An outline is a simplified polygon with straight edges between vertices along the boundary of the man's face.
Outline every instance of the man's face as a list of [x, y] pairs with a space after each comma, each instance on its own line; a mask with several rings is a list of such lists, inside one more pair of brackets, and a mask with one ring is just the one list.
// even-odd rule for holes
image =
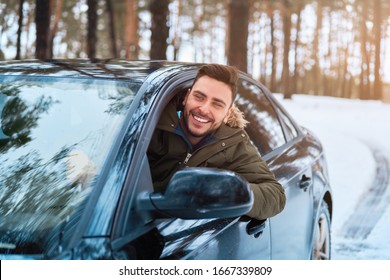
[[189, 92], [188, 92], [184, 101], [184, 120], [183, 118], [187, 136], [192, 144], [197, 144], [203, 137], [219, 128], [222, 123], [227, 120], [231, 110], [232, 98], [232, 93], [230, 87], [226, 84], [206, 76], [201, 76], [197, 81]]

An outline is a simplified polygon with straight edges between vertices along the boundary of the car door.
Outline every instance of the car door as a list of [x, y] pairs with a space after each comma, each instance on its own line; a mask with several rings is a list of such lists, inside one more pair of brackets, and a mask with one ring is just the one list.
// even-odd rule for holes
[[291, 236], [287, 245], [293, 249], [286, 254], [284, 246], [274, 246], [273, 257], [277, 259], [309, 259], [311, 254], [313, 233], [312, 230], [315, 217], [314, 189], [314, 184], [315, 180], [313, 160], [316, 156], [316, 149], [303, 133], [298, 133], [291, 118], [276, 104], [274, 104], [275, 108], [282, 123], [287, 140], [289, 143], [287, 150], [283, 153], [284, 163], [284, 170], [290, 174], [283, 179], [288, 187], [286, 196], [290, 199], [286, 205], [286, 211], [275, 217], [272, 221], [275, 229], [273, 233], [277, 239], [279, 236], [283, 236], [285, 220], [291, 219], [295, 219], [296, 212], [295, 209], [299, 209], [302, 218], [297, 220], [295, 225], [296, 235]]
[[276, 103], [265, 88], [248, 78], [240, 80], [237, 104], [250, 122], [247, 128], [247, 132], [263, 157], [269, 165], [275, 176], [285, 189], [286, 197], [286, 206], [281, 213], [270, 219], [272, 251], [272, 259], [302, 259], [307, 258], [307, 254], [310, 243], [313, 212], [313, 195], [311, 185], [312, 170], [302, 150], [300, 142], [301, 137], [292, 123], [288, 122], [288, 118], [279, 108], [275, 107]]
[[215, 259], [222, 260], [245, 259], [270, 259], [270, 235], [268, 221], [261, 224], [261, 230], [258, 235], [248, 232], [248, 227], [252, 220], [247, 216], [233, 218], [198, 220], [183, 220], [181, 219], [167, 220], [160, 224], [161, 232], [168, 241], [162, 255], [162, 258], [170, 259], [174, 258], [197, 259]]
[[245, 216], [239, 217], [203, 219], [156, 218], [147, 216], [142, 210], [144, 206], [140, 203], [138, 198], [150, 194], [153, 188], [151, 175], [146, 154], [148, 142], [151, 138], [159, 116], [170, 99], [178, 94], [186, 91], [191, 85], [195, 76], [195, 70], [184, 72], [165, 82], [163, 88], [154, 88], [156, 92], [151, 111], [144, 123], [144, 127], [140, 136], [143, 141], [142, 146], [138, 146], [139, 152], [138, 165], [122, 196], [117, 218], [114, 224], [112, 247], [115, 255], [124, 258], [131, 258], [138, 255], [137, 251], [152, 252], [142, 257], [153, 258], [158, 256], [163, 259], [269, 259], [271, 255], [270, 238], [270, 229], [268, 221], [260, 223]]

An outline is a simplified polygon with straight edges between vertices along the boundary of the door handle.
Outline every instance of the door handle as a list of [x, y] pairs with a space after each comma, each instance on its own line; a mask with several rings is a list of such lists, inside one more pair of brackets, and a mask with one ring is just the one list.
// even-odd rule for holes
[[258, 238], [263, 232], [265, 228], [266, 224], [266, 219], [263, 220], [251, 219], [248, 224], [247, 223], [246, 230], [247, 234], [252, 235], [256, 238]]
[[312, 182], [312, 178], [307, 176], [304, 174], [303, 174], [299, 183], [299, 187], [306, 190], [307, 188], [311, 186]]

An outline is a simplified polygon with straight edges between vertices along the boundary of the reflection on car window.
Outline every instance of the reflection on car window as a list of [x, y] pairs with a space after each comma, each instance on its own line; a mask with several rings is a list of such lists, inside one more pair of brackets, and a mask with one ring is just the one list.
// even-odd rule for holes
[[297, 130], [287, 115], [278, 108], [278, 112], [285, 126], [286, 137], [288, 141], [295, 139], [298, 135], [298, 131]]
[[1, 163], [0, 170], [0, 234], [7, 233], [7, 250], [17, 250], [22, 241], [31, 243], [46, 236], [48, 231], [67, 219], [82, 202], [90, 191], [100, 170], [117, 133], [121, 129], [126, 112], [139, 86], [135, 84], [77, 79], [41, 78], [25, 78], [5, 77], [0, 82], [0, 159]]
[[285, 143], [284, 134], [276, 113], [272, 105], [261, 89], [257, 86], [245, 80], [240, 80], [237, 99], [236, 98], [236, 103], [240, 110], [244, 112], [245, 117], [249, 122], [246, 130], [254, 144], [257, 146], [261, 154], [264, 155], [270, 152]]

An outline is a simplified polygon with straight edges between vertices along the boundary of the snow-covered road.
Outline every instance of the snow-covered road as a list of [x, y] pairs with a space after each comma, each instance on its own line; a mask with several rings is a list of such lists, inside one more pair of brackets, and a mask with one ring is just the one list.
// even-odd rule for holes
[[283, 100], [280, 95], [275, 95], [288, 111], [299, 123], [313, 131], [322, 141], [328, 161], [330, 178], [333, 191], [334, 203], [334, 216], [332, 228], [332, 259], [345, 259], [349, 260], [360, 259], [368, 260], [373, 259], [390, 259], [390, 187], [389, 183], [390, 173], [390, 105], [375, 101], [346, 100], [338, 98], [295, 95], [292, 100]]

